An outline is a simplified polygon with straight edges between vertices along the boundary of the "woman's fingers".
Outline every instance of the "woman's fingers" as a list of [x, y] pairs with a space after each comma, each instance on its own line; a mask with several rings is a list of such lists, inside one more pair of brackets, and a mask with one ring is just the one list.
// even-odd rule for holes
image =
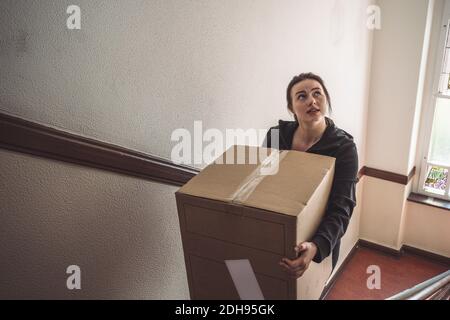
[[[295, 274], [300, 271], [304, 271], [307, 267], [307, 265], [302, 261], [298, 262], [289, 260], [290, 259], [284, 259], [280, 262], [280, 266], [281, 266], [287, 271], [290, 273]], [[299, 260], [303, 260], [301, 259], [296, 259]]]
[[294, 272], [298, 269], [299, 269], [298, 267], [294, 267], [290, 265], [283, 261], [282, 262], [281, 260], [280, 265], [288, 271], [292, 271]]
[[292, 269], [296, 269], [298, 268], [303, 269], [306, 265], [306, 263], [303, 257], [299, 257], [299, 258], [292, 260], [291, 260], [287, 258], [283, 258], [282, 261], [283, 262]]
[[304, 272], [305, 272], [309, 265], [310, 259], [308, 256], [309, 251], [311, 247], [310, 243], [304, 242], [294, 247], [298, 257], [293, 260], [287, 258], [283, 258], [279, 263], [282, 268], [289, 273], [289, 275], [295, 278], [302, 276]]
[[306, 270], [308, 268], [306, 267], [302, 269], [293, 269], [284, 263], [282, 262], [280, 262], [280, 264], [284, 270], [284, 271], [288, 273], [289, 277], [296, 279], [303, 275], [303, 274]]
[[306, 243], [302, 243], [298, 245], [293, 249], [296, 251], [297, 255], [298, 254], [306, 250], [308, 249], [306, 248], [308, 248]]

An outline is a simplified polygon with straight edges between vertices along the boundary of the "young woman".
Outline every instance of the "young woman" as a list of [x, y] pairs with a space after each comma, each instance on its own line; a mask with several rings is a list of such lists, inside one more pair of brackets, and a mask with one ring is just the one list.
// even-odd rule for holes
[[331, 103], [328, 91], [323, 81], [319, 76], [312, 73], [302, 73], [292, 79], [287, 88], [286, 96], [288, 110], [293, 113], [295, 121], [287, 121], [279, 120], [278, 126], [270, 128], [263, 144], [264, 147], [272, 147], [270, 131], [274, 129], [279, 129], [279, 150], [295, 150], [329, 156], [336, 158], [334, 178], [325, 214], [314, 236], [308, 241], [298, 244], [295, 249], [298, 254], [296, 259], [292, 260], [285, 258], [280, 261], [280, 265], [295, 278], [301, 277], [308, 268], [311, 261], [319, 263], [332, 253], [332, 263], [334, 268], [338, 260], [340, 244], [340, 240], [346, 230], [354, 208], [356, 204], [355, 190], [357, 181], [358, 163], [357, 150], [352, 136], [343, 130], [338, 128], [330, 118], [326, 116], [331, 110]]

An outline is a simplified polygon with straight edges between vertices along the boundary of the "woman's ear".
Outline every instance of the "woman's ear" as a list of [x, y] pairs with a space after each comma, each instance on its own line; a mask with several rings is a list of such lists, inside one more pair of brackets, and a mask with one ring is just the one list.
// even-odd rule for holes
[[294, 118], [297, 123], [298, 121], [296, 114], [289, 108], [288, 110], [290, 114], [294, 117]]

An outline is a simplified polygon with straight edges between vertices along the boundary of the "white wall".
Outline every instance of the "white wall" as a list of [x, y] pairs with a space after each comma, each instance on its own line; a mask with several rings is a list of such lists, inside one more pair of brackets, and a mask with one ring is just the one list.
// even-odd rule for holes
[[[169, 141], [172, 131], [177, 128], [193, 129], [193, 120], [202, 120], [205, 128], [264, 128], [275, 125], [279, 118], [289, 119], [285, 99], [285, 88], [293, 75], [311, 70], [324, 77], [332, 98], [335, 122], [354, 136], [360, 154], [360, 167], [364, 164], [366, 123], [369, 83], [371, 31], [366, 28], [366, 9], [371, 0], [286, 0], [281, 3], [274, 0], [186, 1], [182, 0], [146, 1], [76, 1], [81, 8], [81, 30], [67, 30], [66, 23], [68, 1], [41, 1], [8, 0], [0, 2], [0, 111], [97, 139], [167, 158], [176, 142]], [[2, 264], [2, 296], [31, 297], [70, 297], [64, 288], [58, 287], [65, 274], [51, 280], [69, 263], [80, 263], [86, 274], [86, 289], [80, 294], [84, 297], [133, 298], [186, 298], [187, 291], [173, 192], [177, 189], [109, 173], [3, 152], [0, 171], [7, 205], [1, 227], [8, 232], [3, 234], [2, 253], [8, 264]], [[341, 261], [359, 236], [359, 206], [342, 246]]]
[[[419, 128], [422, 117], [423, 106], [429, 103], [429, 92], [433, 82], [434, 74], [434, 68], [436, 51], [438, 44], [437, 40], [438, 40], [441, 28], [440, 24], [441, 22], [440, 15], [443, 8], [443, 1], [430, 0], [428, 3], [425, 32], [420, 65], [419, 78], [415, 108], [413, 118], [413, 123], [410, 144], [410, 148], [408, 153], [409, 159], [407, 168], [409, 173], [416, 163], [416, 155], [417, 153], [421, 154], [420, 146], [418, 146], [419, 138]], [[427, 112], [427, 108], [424, 108], [424, 112]]]
[[428, 1], [420, 0], [378, 0], [377, 4], [381, 7], [381, 30], [377, 30], [374, 35], [371, 78], [369, 111], [368, 115], [366, 165], [370, 167], [400, 174], [408, 175], [409, 156], [410, 147], [413, 134], [414, 119], [420, 75], [426, 24]]
[[360, 228], [360, 238], [372, 242], [396, 249], [400, 249], [401, 245], [398, 241], [399, 234], [401, 226], [403, 205], [405, 200], [404, 197], [405, 186], [400, 184], [370, 177], [364, 177], [364, 193], [362, 199], [362, 212]]

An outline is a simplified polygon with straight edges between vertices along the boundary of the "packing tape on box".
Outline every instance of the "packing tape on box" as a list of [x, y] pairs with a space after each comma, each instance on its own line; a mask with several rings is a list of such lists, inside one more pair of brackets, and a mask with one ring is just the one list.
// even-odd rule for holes
[[279, 168], [279, 164], [282, 160], [287, 154], [287, 151], [274, 149], [268, 157], [262, 161], [242, 183], [240, 186], [231, 197], [231, 202], [234, 203], [241, 204], [245, 202], [253, 192], [256, 188], [263, 180], [267, 175], [273, 175], [277, 173]]

